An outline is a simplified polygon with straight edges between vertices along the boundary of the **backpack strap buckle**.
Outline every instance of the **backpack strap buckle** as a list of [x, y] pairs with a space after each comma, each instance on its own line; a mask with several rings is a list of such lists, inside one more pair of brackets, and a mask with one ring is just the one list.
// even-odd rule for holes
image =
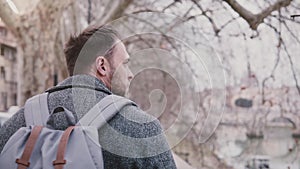
[[53, 161], [53, 163], [54, 167], [56, 165], [62, 165], [66, 164], [66, 160], [57, 160]]
[[30, 162], [26, 161], [22, 159], [16, 159], [16, 163], [20, 165], [22, 165], [26, 167], [29, 167], [30, 166]]

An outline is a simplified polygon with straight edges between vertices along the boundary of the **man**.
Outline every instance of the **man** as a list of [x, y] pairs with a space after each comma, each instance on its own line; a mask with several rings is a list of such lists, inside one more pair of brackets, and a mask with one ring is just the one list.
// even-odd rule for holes
[[[78, 36], [71, 37], [67, 43], [65, 49], [65, 55], [70, 76], [55, 87], [47, 90], [49, 92], [48, 99], [49, 111], [52, 112], [57, 106], [62, 106], [72, 111], [77, 120], [83, 117], [85, 113], [103, 98], [110, 94], [125, 95], [126, 91], [133, 76], [129, 69], [128, 64], [130, 58], [123, 43], [119, 41], [119, 35], [112, 28], [105, 26], [95, 28], [89, 28], [85, 30]], [[121, 109], [118, 114], [113, 117], [99, 132], [99, 137], [104, 160], [104, 167], [109, 169], [136, 168], [176, 168], [172, 155], [165, 138], [162, 133], [162, 129], [158, 121], [137, 107], [132, 105], [128, 105]], [[24, 107], [4, 124], [0, 131], [0, 151], [8, 140], [18, 129], [25, 126], [24, 112]], [[54, 115], [55, 129], [64, 129], [68, 126], [66, 117], [59, 113]]]

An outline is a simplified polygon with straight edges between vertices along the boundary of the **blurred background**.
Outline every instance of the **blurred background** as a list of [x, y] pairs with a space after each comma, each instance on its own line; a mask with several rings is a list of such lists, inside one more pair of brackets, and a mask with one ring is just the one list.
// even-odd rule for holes
[[[0, 116], [1, 124], [23, 106], [26, 99], [41, 92], [68, 77], [63, 48], [70, 35], [78, 34], [89, 25], [110, 23], [121, 17], [125, 17], [126, 25], [134, 25], [133, 28], [146, 29], [151, 25], [156, 25], [161, 31], [155, 35], [145, 33], [141, 35], [128, 37], [124, 41], [129, 53], [134, 58], [142, 55], [137, 52], [148, 48], [160, 49], [169, 53], [148, 51], [154, 53], [132, 63], [132, 69], [144, 65], [151, 64], [153, 60], [169, 67], [176, 74], [170, 77], [168, 72], [148, 69], [138, 74], [133, 80], [129, 90], [131, 98], [146, 110], [151, 106], [155, 107], [147, 112], [159, 118], [164, 129], [169, 129], [184, 108], [185, 123], [192, 124], [188, 131], [180, 131], [186, 124], [177, 123], [173, 129], [174, 136], [184, 132], [184, 137], [171, 148], [191, 168], [218, 169], [300, 169], [300, 85], [300, 7], [300, 1], [296, 0], [144, 0], [28, 0], [0, 0]], [[205, 120], [218, 100], [213, 100], [213, 93], [223, 93], [223, 107], [216, 109], [221, 120], [212, 122], [218, 125], [204, 142], [199, 141]], [[183, 47], [181, 41], [186, 42], [195, 49], [207, 48], [203, 55], [217, 58], [213, 68], [204, 61], [204, 66]], [[180, 19], [164, 19], [158, 15], [151, 15], [142, 22], [136, 23], [131, 17], [145, 13], [163, 13]], [[189, 66], [189, 72], [182, 72], [173, 57]], [[222, 72], [208, 74], [205, 70], [206, 67], [217, 70], [221, 68]], [[190, 85], [188, 73], [192, 74], [192, 79], [198, 82], [196, 87]], [[171, 32], [179, 35], [181, 40], [166, 35]], [[211, 85], [211, 79], [218, 79], [215, 84]], [[192, 117], [195, 112], [199, 113], [196, 119]], [[183, 99], [182, 91], [188, 99]]]

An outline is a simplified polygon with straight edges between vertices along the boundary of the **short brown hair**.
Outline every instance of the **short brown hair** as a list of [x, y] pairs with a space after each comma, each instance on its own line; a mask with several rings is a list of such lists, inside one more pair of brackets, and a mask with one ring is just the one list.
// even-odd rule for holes
[[93, 63], [98, 56], [104, 56], [108, 58], [112, 55], [115, 45], [120, 37], [118, 33], [112, 27], [108, 26], [90, 26], [77, 36], [71, 36], [65, 46], [64, 52], [66, 59], [68, 71], [70, 76], [83, 73], [86, 69], [89, 66]]

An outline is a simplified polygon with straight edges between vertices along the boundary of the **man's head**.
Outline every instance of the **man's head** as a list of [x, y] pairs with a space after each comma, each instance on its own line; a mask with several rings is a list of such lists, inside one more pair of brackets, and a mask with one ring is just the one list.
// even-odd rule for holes
[[123, 43], [119, 40], [119, 36], [117, 32], [110, 27], [106, 26], [102, 26], [100, 27], [92, 27], [88, 28], [81, 33], [77, 36], [72, 36], [66, 44], [64, 52], [65, 53], [68, 69], [70, 76], [78, 74], [89, 74], [94, 76], [100, 80], [115, 94], [124, 95], [126, 90], [129, 86], [130, 80], [134, 77], [128, 67], [129, 56]]

